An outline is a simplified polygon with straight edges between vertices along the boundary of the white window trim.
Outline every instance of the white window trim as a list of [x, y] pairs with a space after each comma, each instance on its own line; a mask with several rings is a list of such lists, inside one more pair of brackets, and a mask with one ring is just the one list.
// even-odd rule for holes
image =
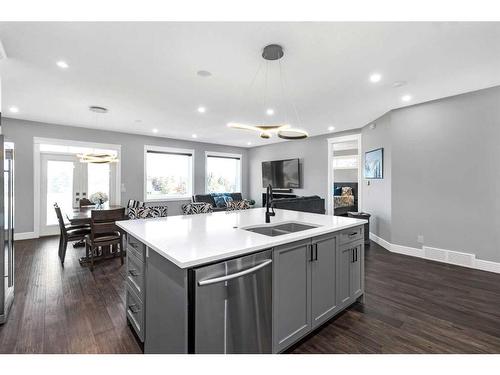
[[[180, 201], [191, 200], [194, 191], [195, 177], [195, 149], [187, 149], [166, 147], [150, 145], [144, 145], [144, 173], [143, 190], [144, 202], [157, 202], [176, 201]], [[147, 199], [147, 151], [152, 151], [170, 153], [180, 153], [184, 154], [191, 153], [191, 179], [190, 190], [186, 196], [173, 197], [154, 199]]]
[[209, 151], [205, 151], [205, 178], [204, 176], [205, 193], [208, 194], [208, 187], [207, 183], [208, 181], [207, 158], [210, 156], [216, 157], [239, 158], [240, 162], [239, 174], [237, 183], [237, 187], [238, 187], [236, 192], [242, 193], [242, 179], [243, 159], [243, 155], [241, 154], [228, 153], [220, 152]]

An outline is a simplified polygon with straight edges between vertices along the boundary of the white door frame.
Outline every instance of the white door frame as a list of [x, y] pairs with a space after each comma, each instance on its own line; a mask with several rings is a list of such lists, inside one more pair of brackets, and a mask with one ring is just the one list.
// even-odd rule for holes
[[41, 164], [41, 158], [40, 145], [45, 144], [71, 146], [103, 149], [116, 151], [119, 162], [116, 165], [115, 181], [112, 181], [110, 188], [114, 189], [114, 198], [111, 204], [120, 205], [121, 201], [121, 145], [79, 141], [70, 140], [66, 139], [50, 138], [33, 137], [33, 165], [34, 169], [33, 190], [33, 206], [34, 210], [33, 223], [33, 238], [40, 238], [40, 221], [41, 215], [40, 211], [41, 191], [41, 178], [40, 174]]
[[[55, 160], [73, 163], [75, 167], [79, 167], [75, 164], [79, 161], [74, 154], [54, 153], [41, 153], [40, 158], [41, 163], [40, 168], [41, 173], [40, 176], [41, 180], [40, 187], [40, 200], [39, 204], [40, 210], [40, 226], [39, 230], [41, 236], [55, 235], [59, 233], [59, 228], [58, 224], [50, 225], [51, 226], [46, 225], [45, 221], [47, 213], [47, 169], [48, 165], [44, 163], [50, 160]], [[72, 206], [75, 207], [75, 197], [74, 199], [75, 189], [80, 190], [79, 185], [83, 182], [78, 179], [76, 168], [73, 170], [72, 193]]]
[[347, 135], [327, 139], [328, 145], [328, 178], [327, 201], [327, 215], [334, 215], [333, 202], [333, 198], [332, 189], [334, 181], [333, 158], [333, 144], [336, 143], [351, 141], [356, 141], [358, 146], [358, 159], [359, 163], [358, 170], [358, 211], [361, 212], [363, 207], [362, 202], [362, 191], [363, 187], [362, 178], [362, 166], [363, 162], [362, 155], [362, 140], [361, 133], [356, 134]]

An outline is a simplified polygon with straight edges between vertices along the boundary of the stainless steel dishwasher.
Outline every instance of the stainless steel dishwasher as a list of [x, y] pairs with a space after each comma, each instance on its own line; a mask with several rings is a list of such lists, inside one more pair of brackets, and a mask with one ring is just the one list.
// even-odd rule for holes
[[272, 250], [267, 250], [258, 253], [227, 261], [193, 269], [192, 279], [192, 302], [194, 306], [194, 313], [191, 317], [191, 348], [196, 353], [272, 353]]

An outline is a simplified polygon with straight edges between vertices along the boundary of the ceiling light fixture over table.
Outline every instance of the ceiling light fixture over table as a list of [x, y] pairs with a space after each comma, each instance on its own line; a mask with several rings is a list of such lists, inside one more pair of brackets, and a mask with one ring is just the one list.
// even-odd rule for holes
[[[227, 124], [227, 126], [234, 129], [255, 131], [259, 133], [261, 138], [268, 139], [275, 133], [280, 138], [290, 140], [303, 139], [308, 137], [308, 133], [306, 131], [293, 127], [288, 121], [288, 114], [285, 106], [284, 114], [285, 112], [285, 121], [278, 123], [268, 123], [264, 120], [262, 124], [247, 124], [236, 122], [231, 122]], [[282, 98], [282, 102], [286, 104], [285, 87], [280, 58], [281, 59], [284, 55], [283, 49], [280, 45], [274, 44], [270, 44], [263, 48], [262, 56], [268, 63], [271, 61], [277, 61], [279, 65], [279, 78]], [[291, 102], [297, 124], [300, 124], [300, 120], [296, 106]], [[275, 111], [269, 109], [265, 113], [270, 116], [275, 113]], [[266, 69], [264, 78], [267, 86], [267, 73], [268, 69]], [[260, 70], [260, 67], [259, 69], [252, 83], [254, 82]], [[267, 97], [264, 91], [264, 102]]]
[[[91, 163], [100, 164], [109, 163], [113, 163], [120, 162], [116, 154], [102, 152], [98, 153], [93, 152], [91, 153], [76, 154], [78, 158], [81, 163]], [[91, 106], [87, 109], [95, 114], [95, 128], [99, 128], [98, 123], [98, 115], [107, 113], [108, 109], [104, 107], [100, 106]]]

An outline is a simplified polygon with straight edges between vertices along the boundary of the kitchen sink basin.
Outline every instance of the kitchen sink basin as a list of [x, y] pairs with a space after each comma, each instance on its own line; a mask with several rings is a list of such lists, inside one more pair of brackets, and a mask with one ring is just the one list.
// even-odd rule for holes
[[276, 236], [283, 235], [316, 228], [317, 226], [306, 224], [294, 222], [288, 222], [290, 223], [285, 223], [273, 225], [269, 225], [254, 227], [242, 228], [242, 229], [256, 233], [269, 236]]

